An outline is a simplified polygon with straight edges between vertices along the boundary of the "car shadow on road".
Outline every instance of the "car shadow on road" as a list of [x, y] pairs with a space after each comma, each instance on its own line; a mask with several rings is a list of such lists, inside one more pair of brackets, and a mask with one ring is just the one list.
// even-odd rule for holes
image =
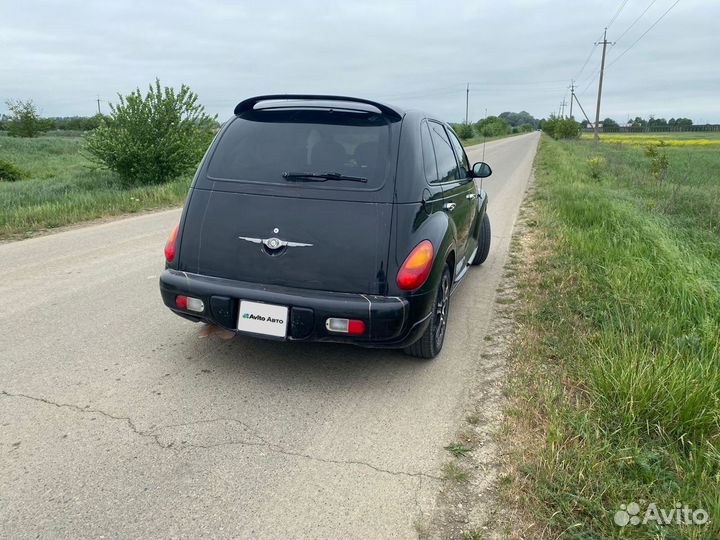
[[335, 383], [342, 387], [354, 381], [367, 381], [371, 379], [380, 379], [386, 383], [397, 377], [405, 379], [431, 369], [432, 362], [421, 361], [406, 355], [400, 350], [368, 349], [350, 345], [331, 343], [313, 343], [274, 341], [239, 335], [225, 342], [217, 338], [198, 339], [195, 333], [189, 332], [186, 336], [187, 361], [193, 369], [199, 361], [204, 369], [224, 377], [223, 383], [227, 384], [236, 377], [246, 381], [248, 377], [291, 387], [296, 384], [318, 384], [326, 387]]

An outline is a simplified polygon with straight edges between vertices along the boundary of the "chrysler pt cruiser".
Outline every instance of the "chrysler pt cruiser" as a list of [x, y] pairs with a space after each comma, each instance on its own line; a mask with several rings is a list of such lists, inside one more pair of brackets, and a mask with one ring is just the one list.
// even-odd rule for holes
[[367, 347], [401, 348], [413, 356], [432, 359], [441, 351], [446, 333], [452, 294], [472, 266], [481, 264], [489, 254], [490, 232], [486, 194], [474, 180], [491, 175], [490, 166], [481, 162], [471, 167], [460, 141], [448, 124], [419, 111], [408, 111], [360, 98], [314, 95], [270, 95], [246, 99], [235, 106], [234, 115], [219, 131], [197, 170], [179, 223], [171, 233], [165, 248], [166, 268], [159, 281], [163, 302], [175, 313], [193, 321], [203, 321], [238, 333], [279, 340], [344, 342]]

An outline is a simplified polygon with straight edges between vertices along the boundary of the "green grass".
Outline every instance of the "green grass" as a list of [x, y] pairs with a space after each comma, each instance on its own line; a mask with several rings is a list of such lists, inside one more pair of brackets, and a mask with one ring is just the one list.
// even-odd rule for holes
[[81, 154], [82, 137], [70, 137], [44, 136], [32, 139], [0, 137], [0, 159], [9, 161], [28, 173], [28, 179], [16, 182], [0, 182], [0, 239], [20, 238], [42, 230], [98, 218], [181, 204], [187, 193], [191, 179], [186, 177], [167, 184], [141, 187], [125, 187], [115, 173], [96, 167]]
[[[638, 147], [554, 141], [544, 136], [536, 162], [537, 189], [533, 202], [537, 220], [527, 256], [531, 262], [518, 277], [528, 306], [520, 315], [524, 324], [510, 389], [521, 415], [509, 440], [521, 440], [516, 477], [509, 490], [522, 493], [522, 503], [531, 518], [550, 527], [544, 534], [569, 538], [720, 538], [720, 241], [720, 152], [704, 147], [667, 147], [670, 166], [667, 178], [659, 183], [648, 172], [649, 160]], [[621, 505], [635, 501], [644, 509], [649, 502], [669, 511], [678, 502], [710, 512], [710, 525], [645, 525], [617, 527], [612, 518]], [[591, 179], [586, 160], [599, 154], [607, 161], [598, 180]]]
[[472, 449], [460, 443], [452, 443], [444, 448], [455, 457], [463, 457], [467, 455]]
[[462, 483], [467, 481], [468, 477], [467, 471], [466, 471], [459, 465], [453, 462], [449, 462], [444, 464], [442, 468], [443, 478], [448, 481]]

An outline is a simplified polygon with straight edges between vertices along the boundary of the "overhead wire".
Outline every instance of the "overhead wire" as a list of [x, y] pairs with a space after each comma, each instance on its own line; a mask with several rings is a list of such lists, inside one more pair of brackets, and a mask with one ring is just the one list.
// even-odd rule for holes
[[614, 16], [606, 26], [606, 29], [609, 29], [616, 20], [624, 8], [628, 1], [629, 0], [623, 0], [620, 5]]
[[646, 31], [624, 51], [617, 57], [607, 66], [608, 68], [616, 63], [626, 54], [652, 30], [656, 26], [660, 23], [665, 16], [678, 4], [680, 0], [676, 0]]
[[634, 26], [656, 2], [658, 0], [651, 0], [649, 4], [637, 18], [622, 32], [618, 38], [616, 38], [616, 43], [620, 41], [627, 33], [628, 31], [634, 27]]

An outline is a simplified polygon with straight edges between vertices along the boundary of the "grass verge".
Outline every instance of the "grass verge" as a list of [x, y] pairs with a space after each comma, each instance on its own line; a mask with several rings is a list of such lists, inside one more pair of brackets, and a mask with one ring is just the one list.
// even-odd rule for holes
[[[502, 492], [508, 504], [522, 509], [526, 524], [516, 524], [515, 533], [537, 537], [593, 538], [720, 538], [720, 189], [715, 172], [720, 166], [720, 153], [705, 147], [667, 147], [670, 169], [662, 182], [649, 173], [649, 159], [639, 147], [600, 145], [596, 150], [590, 142], [559, 142], [543, 137], [536, 163], [537, 188], [530, 203], [532, 231], [523, 241], [517, 268], [523, 303], [519, 315], [523, 330], [517, 348], [508, 389], [513, 405], [508, 411], [505, 441], [516, 448]], [[654, 521], [621, 527], [614, 522], [615, 513], [636, 502], [641, 522], [652, 504], [667, 512], [680, 509], [667, 524]], [[703, 525], [685, 523], [684, 508], [706, 510], [710, 522]], [[600, 178], [592, 179], [587, 160], [600, 154], [605, 160]]]
[[46, 136], [32, 139], [0, 138], [0, 160], [9, 161], [27, 173], [28, 179], [15, 182], [0, 182], [0, 240], [21, 238], [43, 230], [109, 216], [132, 213], [182, 204], [187, 194], [191, 180], [189, 176], [166, 184], [138, 187], [125, 187], [114, 173], [96, 167], [81, 154], [82, 137], [50, 137]]

